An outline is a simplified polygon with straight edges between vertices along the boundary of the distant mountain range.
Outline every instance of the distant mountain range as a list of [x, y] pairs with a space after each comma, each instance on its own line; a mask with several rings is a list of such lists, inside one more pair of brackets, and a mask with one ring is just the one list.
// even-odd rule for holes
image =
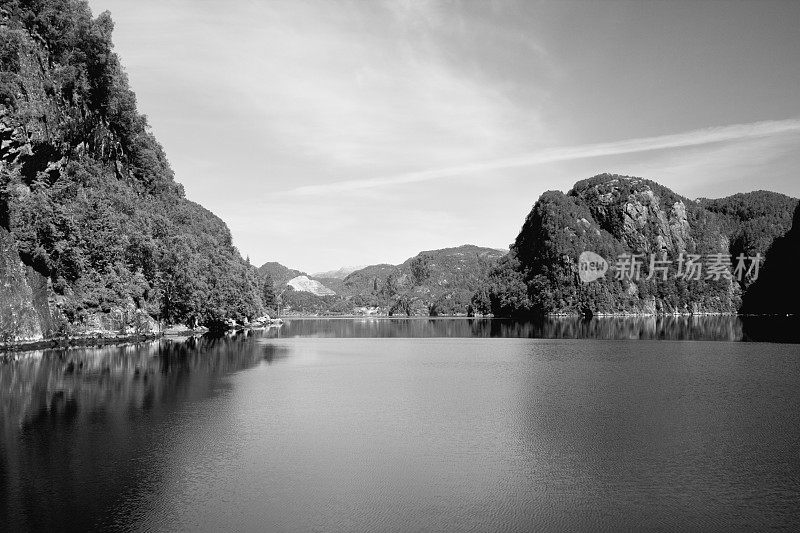
[[[463, 245], [458, 247], [424, 251], [398, 265], [384, 264], [371, 265], [353, 271], [341, 278], [347, 268], [312, 276], [274, 262], [266, 263], [258, 269], [261, 274], [270, 276], [276, 289], [280, 292], [286, 304], [294, 303], [296, 312], [305, 312], [333, 307], [349, 312], [358, 309], [371, 309], [388, 314], [400, 313], [425, 315], [434, 314], [466, 314], [472, 297], [487, 275], [490, 269], [508, 251], [470, 245]], [[293, 293], [306, 292], [320, 298], [334, 296], [328, 302]]]
[[342, 267], [336, 270], [320, 272], [312, 274], [313, 277], [319, 279], [323, 278], [326, 279], [340, 279], [342, 280], [347, 277], [351, 273], [366, 267], [364, 264], [360, 266], [348, 266]]
[[[797, 297], [792, 303], [781, 297], [782, 288], [795, 283], [792, 269], [798, 264], [796, 238], [800, 227], [790, 233], [793, 212], [797, 220], [797, 199], [769, 191], [743, 193], [719, 199], [690, 200], [653, 181], [635, 177], [603, 174], [577, 183], [569, 192], [551, 191], [541, 194], [509, 251], [469, 245], [421, 252], [400, 264], [376, 264], [357, 269], [342, 277], [347, 268], [312, 276], [276, 263], [266, 263], [258, 271], [269, 274], [282, 296], [285, 311], [303, 313], [369, 313], [435, 316], [439, 315], [488, 314], [523, 317], [544, 314], [590, 314], [733, 313], [743, 310], [764, 313], [773, 308], [783, 313], [797, 307]], [[681, 276], [677, 259], [682, 256], [729, 257], [733, 271], [738, 256], [766, 258], [764, 276], [756, 284], [757, 272], [750, 271], [737, 276], [708, 279], [705, 273], [696, 279]], [[636, 280], [610, 273], [589, 284], [580, 278], [578, 258], [585, 251], [594, 252], [612, 264], [617, 257], [640, 256], [639, 276]], [[671, 259], [662, 272], [651, 271], [650, 256]]]
[[[417, 315], [421, 316], [483, 314], [520, 317], [547, 314], [586, 315], [629, 314], [769, 312], [773, 308], [783, 313], [797, 308], [797, 297], [792, 303], [781, 297], [781, 288], [794, 282], [793, 269], [797, 263], [796, 238], [800, 228], [789, 233], [799, 200], [766, 190], [737, 194], [725, 198], [690, 200], [651, 180], [635, 177], [604, 174], [580, 181], [569, 192], [547, 191], [538, 199], [509, 251], [470, 245], [421, 252], [398, 265], [375, 264], [348, 272], [345, 268], [312, 276], [276, 263], [265, 263], [258, 272], [269, 275], [281, 297], [284, 311], [300, 313], [367, 313]], [[706, 271], [699, 277], [682, 276], [679, 258], [695, 256], [706, 262], [713, 257], [727, 257], [733, 272], [739, 254], [748, 259], [760, 255], [766, 276], [754, 284], [759, 274], [751, 270], [739, 276], [707, 277]], [[579, 256], [588, 250], [605, 259], [613, 271], [589, 283], [580, 277]], [[619, 275], [619, 257], [638, 256], [637, 279]], [[649, 261], [651, 256], [666, 261], [658, 271]]]
[[468, 314], [472, 296], [481, 285], [496, 262], [505, 255], [508, 251], [470, 245], [463, 245], [458, 247], [424, 251], [398, 265], [379, 264], [367, 267], [351, 274], [343, 280], [345, 295], [352, 298], [355, 303], [365, 306], [385, 308], [390, 314], [401, 313], [420, 315], [455, 314]]

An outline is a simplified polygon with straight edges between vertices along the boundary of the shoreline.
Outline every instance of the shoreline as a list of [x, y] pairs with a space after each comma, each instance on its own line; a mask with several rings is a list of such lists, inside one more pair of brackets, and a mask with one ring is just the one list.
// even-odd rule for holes
[[[32, 341], [22, 341], [0, 342], [0, 363], [14, 359], [15, 353], [51, 349], [64, 349], [78, 347], [100, 347], [114, 345], [132, 344], [160, 339], [202, 335], [210, 332], [202, 328], [193, 329], [163, 330], [159, 333], [124, 335], [102, 335], [62, 337]], [[556, 319], [630, 319], [699, 318], [722, 317], [755, 318], [781, 318], [798, 319], [799, 315], [773, 314], [709, 313], [692, 313], [678, 314], [670, 313], [656, 314], [634, 313], [620, 313], [618, 314], [601, 314], [589, 316], [576, 314], [548, 314], [539, 318]], [[536, 320], [533, 318], [521, 319], [487, 316], [438, 316], [434, 317], [424, 316], [401, 317], [397, 316], [340, 315], [330, 316], [309, 315], [283, 316], [283, 321], [290, 320], [378, 320], [382, 321], [403, 320], [484, 320], [523, 321]], [[235, 332], [260, 330], [269, 328], [242, 327], [229, 330]]]
[[101, 335], [89, 336], [60, 337], [31, 341], [13, 341], [0, 343], [0, 360], [8, 359], [13, 353], [51, 349], [63, 349], [75, 347], [99, 347], [111, 345], [133, 344], [157, 339], [163, 337], [162, 333], [155, 334], [143, 334], [108, 336]]

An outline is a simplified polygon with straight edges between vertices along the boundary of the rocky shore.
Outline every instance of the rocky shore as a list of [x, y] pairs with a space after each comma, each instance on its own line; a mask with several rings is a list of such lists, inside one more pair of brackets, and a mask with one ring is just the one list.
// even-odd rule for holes
[[0, 362], [15, 358], [15, 354], [28, 351], [48, 349], [62, 349], [74, 347], [99, 347], [109, 345], [135, 343], [152, 340], [161, 337], [161, 334], [135, 335], [123, 335], [100, 334], [88, 336], [71, 336], [32, 341], [22, 341], [0, 342]]

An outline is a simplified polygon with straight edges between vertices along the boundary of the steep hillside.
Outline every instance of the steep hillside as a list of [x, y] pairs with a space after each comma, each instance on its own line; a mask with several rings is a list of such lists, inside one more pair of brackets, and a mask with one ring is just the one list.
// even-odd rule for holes
[[[244, 319], [262, 312], [257, 272], [242, 260], [224, 223], [208, 211], [184, 198], [183, 188], [175, 181], [165, 155], [139, 111], [111, 41], [113, 22], [107, 12], [93, 19], [86, 3], [76, 0], [4, 1], [0, 31], [0, 229], [4, 236], [2, 284], [18, 287], [19, 273], [24, 271], [34, 290], [32, 301], [21, 288], [11, 301], [3, 300], [1, 332], [24, 330], [32, 334], [7, 334], [9, 340], [47, 337], [55, 332], [74, 333], [93, 331], [147, 332], [154, 328], [154, 321], [198, 323], [215, 327], [228, 318]], [[16, 323], [17, 310], [26, 309], [31, 301], [38, 312], [38, 327]]]
[[305, 278], [311, 282], [315, 282], [323, 288], [317, 287], [314, 283], [296, 284], [293, 288], [301, 292], [307, 290], [307, 287], [316, 287], [317, 295], [330, 295], [331, 293], [338, 294], [342, 292], [342, 280], [337, 278], [323, 278], [316, 276], [310, 276], [304, 272], [289, 268], [277, 262], [267, 262], [258, 268], [258, 272], [261, 277], [267, 281], [271, 281], [273, 286], [278, 293], [284, 291], [291, 281], [300, 278]]
[[344, 294], [345, 292], [343, 280], [339, 278], [321, 277], [315, 275], [310, 278], [320, 283], [326, 287], [331, 290], [336, 294]]
[[267, 262], [258, 268], [258, 274], [262, 277], [270, 277], [274, 287], [279, 290], [279, 291], [284, 289], [289, 281], [290, 280], [299, 276], [306, 276], [307, 274], [303, 272], [289, 268], [277, 262]]
[[347, 276], [343, 281], [343, 294], [347, 296], [354, 296], [371, 294], [378, 292], [385, 282], [391, 276], [399, 276], [399, 269], [397, 266], [388, 264], [377, 264], [368, 266], [354, 272]]
[[329, 314], [346, 314], [364, 312], [364, 308], [371, 308], [370, 312], [384, 314], [445, 315], [466, 314], [470, 312], [472, 295], [481, 287], [490, 270], [507, 252], [473, 245], [422, 252], [399, 265], [381, 264], [368, 266], [352, 272], [343, 279], [311, 276], [276, 263], [267, 263], [258, 269], [260, 275], [271, 278], [283, 310], [290, 313]]
[[766, 260], [758, 278], [746, 293], [743, 303], [743, 312], [748, 313], [763, 314], [800, 315], [800, 276], [797, 269], [800, 264], [800, 205], [794, 211], [792, 227], [785, 235], [776, 239], [766, 252]]
[[[683, 254], [695, 254], [705, 258], [712, 254], [729, 254], [729, 240], [718, 217], [698, 203], [685, 198], [654, 182], [639, 178], [605, 174], [579, 182], [566, 194], [556, 191], [544, 192], [529, 214], [507, 258], [493, 272], [484, 292], [487, 300], [483, 305], [500, 315], [523, 315], [549, 313], [578, 314], [736, 312], [740, 302], [739, 284], [728, 278], [707, 279], [704, 272], [700, 280], [678, 275], [678, 258]], [[584, 251], [591, 251], [605, 259], [612, 268], [608, 274], [588, 283], [580, 280], [578, 258]], [[640, 276], [618, 275], [613, 267], [620, 254], [641, 254]], [[658, 260], [667, 259], [671, 262], [648, 279], [650, 253]]]
[[[756, 191], [748, 193], [742, 193], [719, 199], [702, 199], [698, 201], [703, 207], [719, 216], [723, 230], [730, 238], [730, 253], [736, 258], [740, 253], [750, 257], [759, 254], [764, 256], [775, 239], [784, 235], [792, 227], [792, 215], [798, 205], [798, 200], [779, 193], [767, 191]], [[748, 286], [749, 280], [745, 280]]]
[[356, 305], [382, 307], [392, 314], [443, 315], [469, 314], [472, 296], [481, 286], [489, 271], [499, 259], [505, 255], [505, 251], [471, 245], [464, 245], [459, 247], [424, 251], [397, 266], [384, 264], [370, 266], [350, 274], [344, 281], [345, 294], [351, 297]]

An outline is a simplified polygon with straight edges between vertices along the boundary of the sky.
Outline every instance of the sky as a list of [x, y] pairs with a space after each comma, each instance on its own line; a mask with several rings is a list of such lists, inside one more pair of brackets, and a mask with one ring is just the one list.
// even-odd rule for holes
[[764, 188], [800, 197], [800, 2], [740, 1], [472, 1], [217, 0], [89, 0], [95, 15], [109, 9], [115, 22], [114, 42], [137, 98], [189, 199], [204, 205], [228, 223], [239, 251], [257, 265], [272, 260], [310, 273], [344, 266], [401, 262], [421, 251], [470, 243], [504, 249], [513, 241], [532, 206], [544, 190], [569, 190], [576, 181], [606, 172], [650, 178], [689, 198], [717, 197]]

